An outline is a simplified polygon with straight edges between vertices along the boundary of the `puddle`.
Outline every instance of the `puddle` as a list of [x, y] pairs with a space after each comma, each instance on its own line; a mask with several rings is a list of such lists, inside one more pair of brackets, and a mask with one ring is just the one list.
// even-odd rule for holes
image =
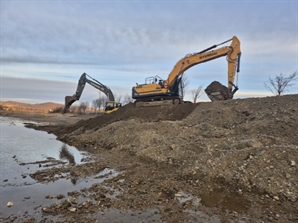
[[96, 218], [100, 223], [123, 222], [147, 222], [162, 223], [161, 216], [158, 209], [149, 209], [141, 211], [136, 211], [136, 212], [129, 210], [126, 211], [114, 209], [105, 209], [103, 215], [103, 211], [101, 214], [101, 212], [97, 213]]
[[[211, 215], [199, 210], [199, 206], [203, 206], [207, 208], [211, 208], [221, 206], [223, 211], [233, 211], [239, 213], [246, 213], [250, 205], [251, 205], [249, 201], [245, 199], [241, 194], [235, 193], [227, 192], [223, 190], [216, 190], [209, 193], [210, 194], [205, 194], [198, 197], [191, 194], [188, 194], [181, 191], [175, 194], [175, 198], [183, 205], [185, 203], [191, 203], [194, 208], [184, 210], [188, 214], [190, 218], [190, 222], [214, 223], [222, 223], [222, 221], [217, 214], [211, 214]], [[245, 220], [239, 220], [236, 222], [243, 223], [248, 222], [244, 219]]]
[[201, 204], [207, 207], [211, 207], [220, 206], [222, 207], [222, 210], [227, 210], [234, 211], [240, 213], [244, 213], [248, 210], [251, 205], [251, 203], [241, 195], [237, 193], [224, 191], [225, 190], [215, 190], [213, 191], [212, 191], [208, 194], [201, 195]]
[[[99, 173], [98, 173], [97, 177], [83, 178], [76, 179], [75, 183], [70, 179], [60, 179], [54, 182], [51, 182], [46, 184], [36, 183], [29, 186], [19, 186], [1, 187], [1, 198], [0, 203], [1, 217], [8, 217], [8, 216], [26, 212], [28, 214], [41, 215], [41, 207], [47, 206], [56, 202], [61, 198], [67, 198], [69, 193], [73, 193], [76, 191], [84, 190], [91, 187], [95, 184], [100, 184], [106, 180], [112, 178], [116, 176], [120, 173], [112, 169], [106, 168]], [[116, 190], [113, 194], [107, 195], [107, 197], [114, 197], [118, 194]], [[15, 204], [11, 207], [7, 207], [7, 202], [12, 202]], [[80, 202], [86, 201], [88, 199], [80, 197]], [[47, 194], [50, 197], [46, 198]], [[36, 207], [36, 210], [33, 208]]]

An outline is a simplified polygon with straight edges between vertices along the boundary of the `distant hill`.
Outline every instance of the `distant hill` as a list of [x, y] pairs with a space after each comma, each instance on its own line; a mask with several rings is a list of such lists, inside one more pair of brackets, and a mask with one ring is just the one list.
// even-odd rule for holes
[[42, 112], [42, 113], [51, 111], [57, 108], [64, 107], [64, 106], [65, 105], [51, 102], [40, 103], [34, 104], [25, 103], [12, 101], [6, 101], [4, 102], [0, 101], [0, 106], [2, 106], [2, 109], [7, 110], [13, 111], [32, 112]]

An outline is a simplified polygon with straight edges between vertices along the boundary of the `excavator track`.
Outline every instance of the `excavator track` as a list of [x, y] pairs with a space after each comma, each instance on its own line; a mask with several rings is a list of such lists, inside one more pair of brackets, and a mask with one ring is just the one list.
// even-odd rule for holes
[[135, 101], [135, 107], [151, 107], [165, 105], [177, 105], [183, 103], [183, 100], [179, 98], [173, 98], [169, 99], [161, 100], [156, 100], [140, 101]]

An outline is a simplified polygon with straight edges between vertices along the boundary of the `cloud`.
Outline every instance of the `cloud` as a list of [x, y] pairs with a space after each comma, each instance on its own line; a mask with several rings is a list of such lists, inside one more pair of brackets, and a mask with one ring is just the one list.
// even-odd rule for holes
[[[260, 1], [256, 2], [242, 1], [204, 1], [69, 1], [1, 1], [1, 53], [0, 57], [2, 69], [1, 76], [14, 77], [38, 78], [47, 80], [68, 81], [75, 83], [82, 73], [86, 72], [100, 81], [116, 89], [124, 88], [123, 92], [129, 92], [131, 88], [136, 82], [141, 83], [148, 76], [158, 75], [165, 79], [177, 61], [189, 53], [197, 52], [224, 41], [235, 35], [239, 37], [242, 51], [241, 68], [239, 83], [242, 90], [248, 91], [252, 89], [258, 91], [263, 90], [263, 82], [268, 79], [269, 75], [288, 74], [298, 69], [297, 59], [298, 55], [297, 40], [297, 11], [298, 3], [294, 1], [281, 2], [277, 1]], [[189, 69], [186, 74], [190, 78], [192, 86], [207, 85], [214, 80], [218, 80], [225, 85], [227, 68], [225, 59], [221, 58]]]
[[[294, 30], [290, 27], [294, 20], [295, 13], [290, 13], [278, 20], [271, 19], [262, 12], [263, 8], [244, 2], [236, 5], [231, 2], [219, 2], [215, 4], [208, 4], [200, 2], [163, 2], [159, 3], [145, 2], [77, 2], [70, 4], [66, 2], [44, 2], [2, 2], [3, 7], [1, 11], [3, 52], [2, 56], [3, 62], [19, 62], [87, 64], [93, 64], [150, 63], [157, 62], [161, 59], [172, 58], [173, 53], [182, 54], [196, 51], [232, 37], [237, 34], [251, 42], [250, 46], [255, 47], [252, 53], [264, 52], [264, 50], [258, 51], [262, 45], [256, 42], [261, 41], [266, 49], [274, 43], [277, 47], [281, 41], [272, 41], [272, 35], [276, 34], [273, 38], [285, 41], [293, 41], [282, 37], [289, 34], [290, 30], [295, 34]], [[263, 3], [258, 6], [266, 7], [266, 15], [282, 16], [279, 7], [269, 7]], [[243, 15], [244, 10], [251, 10], [250, 14]], [[291, 8], [286, 8], [284, 13], [292, 12]], [[275, 30], [283, 30], [280, 34]], [[278, 3], [273, 4], [277, 6], [282, 6]]]
[[[1, 101], [16, 101], [30, 103], [34, 103], [53, 102], [60, 103], [64, 104], [64, 99], [66, 95], [70, 96], [75, 94], [80, 76], [79, 74], [76, 81], [58, 81], [48, 80], [33, 78], [23, 78], [1, 77]], [[84, 88], [80, 99], [77, 103], [88, 101], [89, 102], [99, 97], [99, 90], [95, 88], [88, 84], [86, 84]], [[124, 86], [107, 85], [112, 91], [116, 95], [131, 95], [131, 85], [122, 85]], [[102, 81], [99, 82], [106, 85], [106, 83]], [[102, 91], [100, 95], [104, 95]]]

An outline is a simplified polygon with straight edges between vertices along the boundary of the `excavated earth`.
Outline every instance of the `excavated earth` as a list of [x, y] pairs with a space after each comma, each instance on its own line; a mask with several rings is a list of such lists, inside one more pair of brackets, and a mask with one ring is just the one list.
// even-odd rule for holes
[[[125, 105], [115, 112], [107, 115], [98, 115], [73, 121], [72, 117], [60, 115], [52, 125], [40, 125], [28, 124], [27, 127], [52, 133], [60, 140], [92, 154], [92, 159], [88, 162], [80, 165], [42, 170], [32, 174], [32, 178], [43, 183], [57, 180], [61, 176], [66, 174], [72, 178], [82, 178], [95, 176], [105, 168], [115, 169], [119, 174], [104, 181], [78, 191], [69, 191], [68, 196], [51, 205], [42, 207], [47, 220], [58, 215], [61, 222], [104, 222], [97, 219], [109, 210], [119, 210], [118, 216], [131, 210], [131, 218], [115, 219], [111, 217], [109, 222], [298, 222], [298, 95], [286, 95], [278, 97], [254, 98], [212, 102], [188, 103], [181, 105], [162, 107], [136, 107], [132, 104]], [[76, 202], [77, 197], [85, 197], [85, 202]], [[150, 213], [143, 217], [142, 213]], [[133, 218], [136, 214], [140, 218]]]

